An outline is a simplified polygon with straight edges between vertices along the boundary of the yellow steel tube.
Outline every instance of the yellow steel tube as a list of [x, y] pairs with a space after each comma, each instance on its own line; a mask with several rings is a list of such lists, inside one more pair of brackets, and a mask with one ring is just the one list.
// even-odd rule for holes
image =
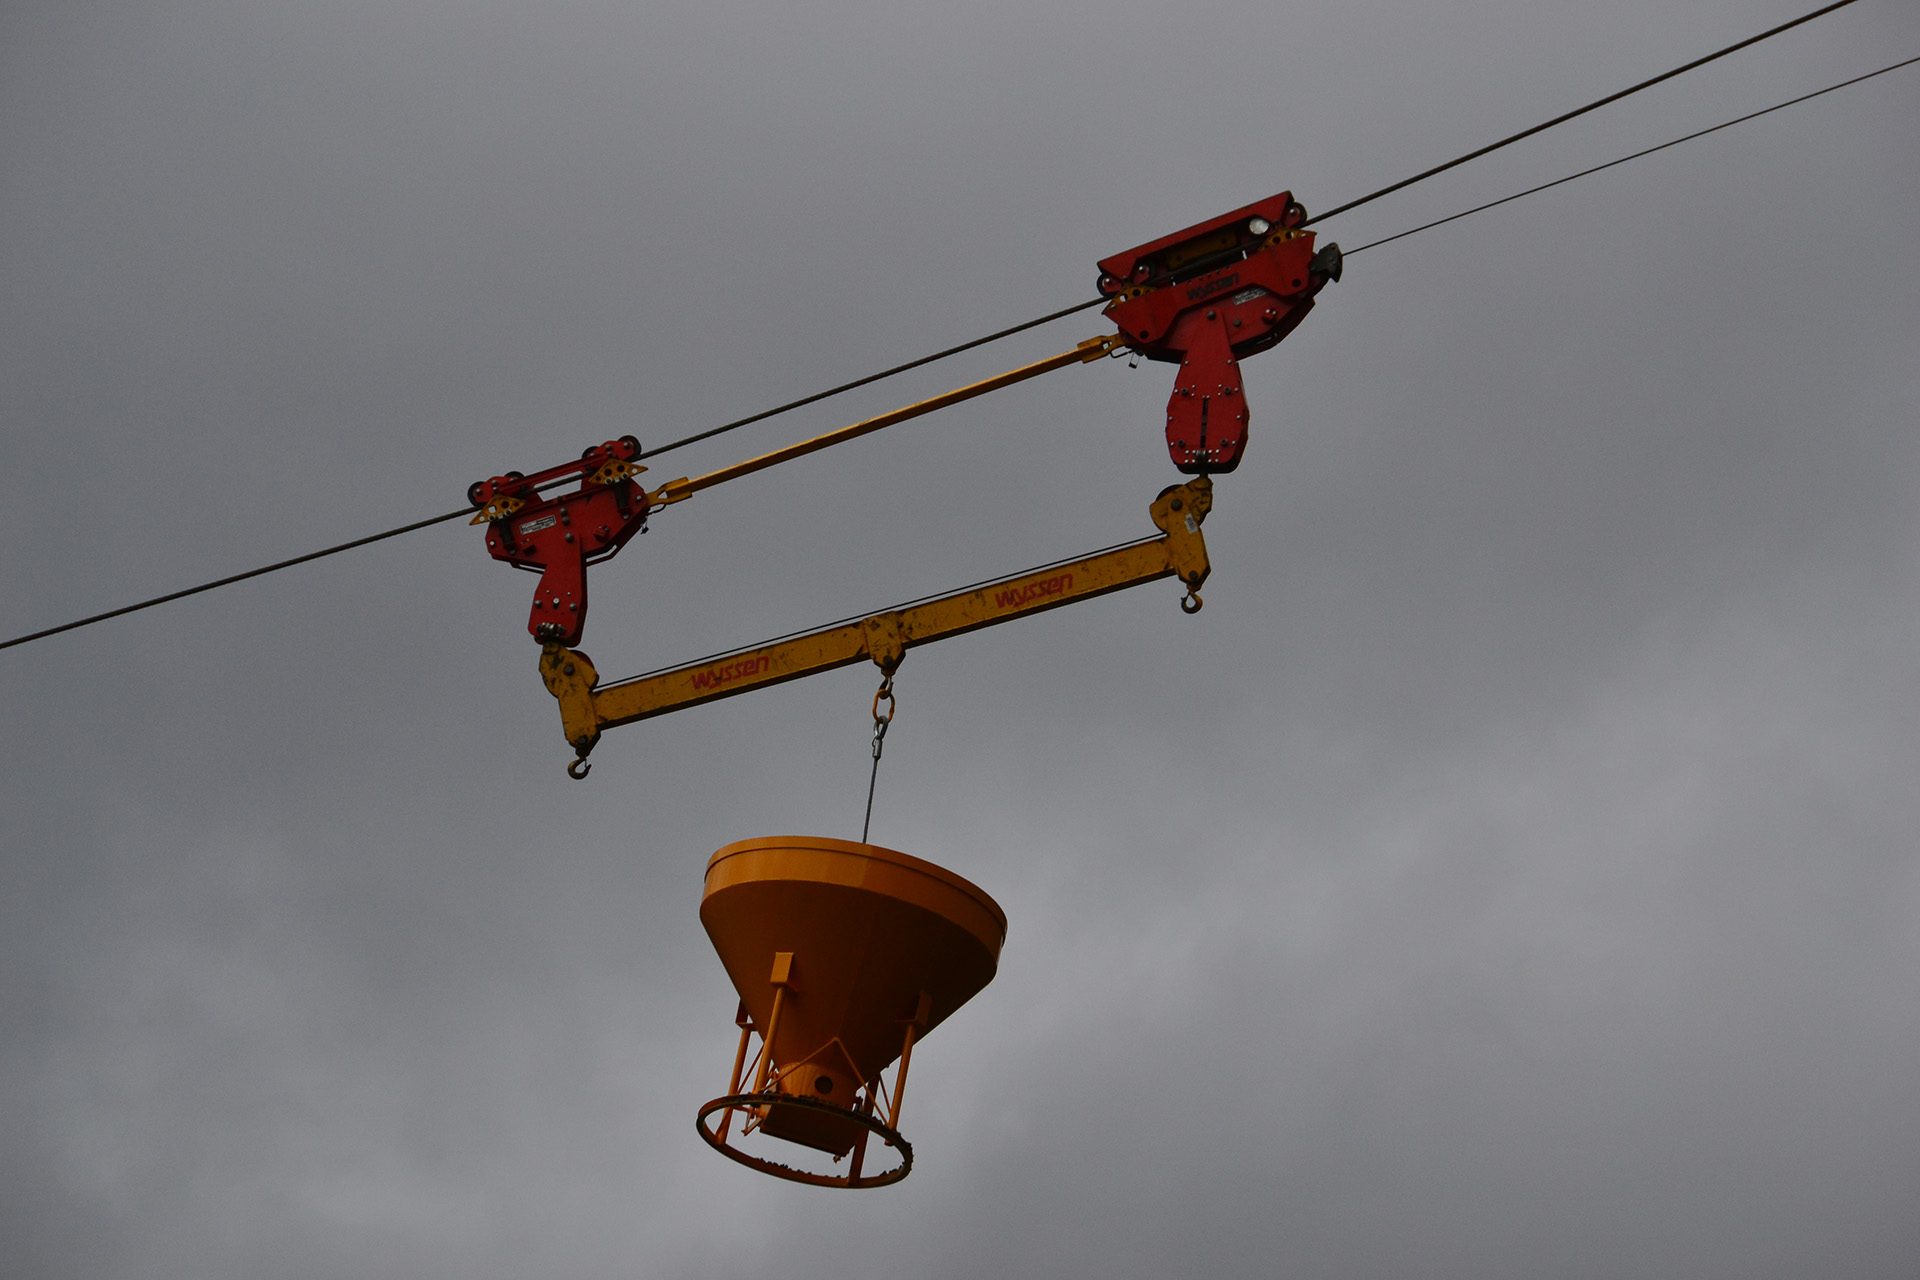
[[1090, 362], [1114, 351], [1122, 342], [1118, 334], [1087, 339], [1072, 349], [941, 394], [730, 465], [697, 477], [672, 480], [650, 495], [652, 503], [666, 506], [707, 488], [949, 406], [1071, 364]]

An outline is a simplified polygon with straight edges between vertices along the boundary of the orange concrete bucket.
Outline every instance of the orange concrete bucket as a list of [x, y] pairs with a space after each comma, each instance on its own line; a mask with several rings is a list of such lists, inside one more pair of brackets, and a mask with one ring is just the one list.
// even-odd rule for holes
[[[910, 1171], [913, 1151], [897, 1129], [913, 1047], [992, 979], [1005, 935], [1006, 915], [983, 890], [933, 863], [878, 846], [822, 837], [777, 837], [737, 842], [719, 850], [708, 863], [700, 917], [740, 997], [740, 1036], [727, 1093], [702, 1107], [696, 1123], [705, 1141], [738, 1162], [788, 1179], [822, 1186], [867, 1187], [897, 1182]], [[743, 1148], [740, 1142], [755, 1133], [822, 1153], [845, 1172], [814, 1172], [788, 1166]], [[865, 1171], [867, 1144], [875, 1135], [896, 1154], [893, 1166], [878, 1174]], [[898, 1061], [890, 1086], [881, 1074]]]

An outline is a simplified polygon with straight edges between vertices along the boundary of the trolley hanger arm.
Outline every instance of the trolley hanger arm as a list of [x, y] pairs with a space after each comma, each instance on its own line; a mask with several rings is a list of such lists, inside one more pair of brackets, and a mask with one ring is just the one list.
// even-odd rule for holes
[[1197, 591], [1211, 571], [1200, 527], [1212, 506], [1211, 478], [1204, 476], [1164, 491], [1150, 508], [1162, 536], [798, 637], [599, 689], [597, 672], [585, 655], [556, 643], [545, 644], [539, 666], [546, 685], [559, 702], [565, 736], [581, 757], [568, 771], [584, 777], [584, 759], [606, 729], [870, 659], [889, 675], [898, 667], [908, 648], [1167, 577], [1177, 577], [1188, 587], [1189, 612], [1199, 608]]

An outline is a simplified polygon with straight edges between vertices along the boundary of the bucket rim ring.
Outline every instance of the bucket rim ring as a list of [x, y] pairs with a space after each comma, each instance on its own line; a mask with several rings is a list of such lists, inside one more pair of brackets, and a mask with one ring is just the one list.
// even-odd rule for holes
[[[804, 1097], [771, 1093], [738, 1093], [718, 1097], [702, 1105], [695, 1119], [696, 1129], [707, 1145], [739, 1164], [792, 1182], [835, 1189], [862, 1189], [890, 1185], [905, 1178], [913, 1166], [912, 1144], [876, 1116]], [[718, 1112], [737, 1108], [782, 1106], [827, 1112], [861, 1125], [901, 1154], [901, 1163], [894, 1168], [881, 1173], [856, 1177], [813, 1173], [750, 1154], [721, 1139], [706, 1123], [708, 1117]]]
[[968, 878], [942, 865], [886, 846], [826, 836], [781, 835], [742, 839], [723, 846], [709, 857], [704, 877], [710, 894], [712, 876], [719, 865], [733, 858], [754, 853], [788, 850], [807, 850], [869, 860], [920, 876], [972, 899], [992, 917], [998, 926], [1003, 946], [1008, 924], [1005, 910], [986, 890]]

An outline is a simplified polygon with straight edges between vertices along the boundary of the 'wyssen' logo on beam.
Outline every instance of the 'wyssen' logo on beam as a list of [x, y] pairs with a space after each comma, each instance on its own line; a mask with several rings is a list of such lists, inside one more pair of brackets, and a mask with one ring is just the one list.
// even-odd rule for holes
[[771, 665], [771, 659], [763, 654], [692, 672], [689, 677], [693, 688], [698, 691], [705, 691], [765, 672]]
[[1073, 587], [1074, 578], [1071, 573], [1057, 575], [1039, 582], [1004, 589], [996, 593], [994, 600], [997, 607], [1012, 608], [1023, 606], [1039, 599], [1060, 594]]

